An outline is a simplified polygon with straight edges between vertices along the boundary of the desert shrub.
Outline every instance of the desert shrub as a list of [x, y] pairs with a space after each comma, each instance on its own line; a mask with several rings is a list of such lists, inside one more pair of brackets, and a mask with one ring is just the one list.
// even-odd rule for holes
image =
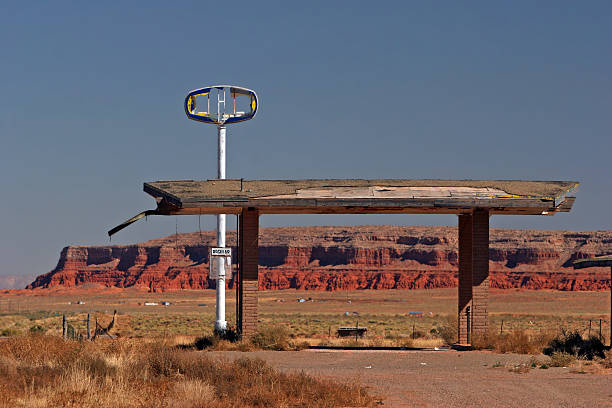
[[66, 341], [58, 337], [41, 335], [26, 335], [9, 338], [9, 339], [0, 343], [0, 355], [17, 359], [36, 366], [44, 365], [51, 366], [67, 366], [76, 360], [81, 354], [84, 348], [83, 344], [72, 341]]
[[587, 372], [585, 369], [585, 365], [584, 367], [583, 362], [582, 360], [578, 362], [578, 364], [571, 368], [570, 368], [569, 372], [575, 374], [586, 374]]
[[601, 340], [595, 336], [591, 336], [583, 341], [582, 346], [579, 351], [579, 357], [583, 359], [590, 360], [597, 358], [605, 358], [605, 347]]
[[218, 341], [216, 337], [217, 336], [204, 336], [202, 337], [196, 338], [194, 345], [198, 350], [202, 350], [206, 349], [211, 348], [216, 345]]
[[592, 360], [595, 358], [604, 358], [605, 356], [604, 352], [605, 348], [603, 344], [595, 335], [584, 340], [578, 331], [567, 331], [563, 330], [560, 334], [551, 340], [548, 346], [543, 349], [543, 353], [547, 355], [551, 355], [555, 353], [562, 353], [569, 354], [581, 359]]
[[214, 335], [220, 339], [232, 342], [235, 342], [240, 340], [240, 336], [236, 328], [232, 326], [229, 326], [225, 331], [221, 332], [216, 332]]
[[391, 340], [393, 345], [393, 346], [398, 347], [410, 348], [414, 347], [414, 339], [411, 338], [411, 336], [407, 337], [406, 336], [391, 332], [390, 332], [385, 335], [385, 339], [387, 340]]
[[287, 350], [292, 348], [290, 343], [287, 329], [283, 326], [269, 326], [261, 329], [250, 338], [250, 342], [257, 348], [267, 350]]
[[599, 360], [600, 365], [604, 368], [612, 368], [612, 349], [607, 351], [604, 354], [605, 357], [603, 359]]
[[297, 351], [298, 351], [310, 348], [310, 343], [307, 341], [302, 341], [300, 342], [292, 342], [290, 343], [292, 350]]
[[12, 336], [16, 336], [20, 334], [19, 331], [13, 328], [5, 328], [1, 330], [0, 331], [0, 336], [7, 337]]
[[254, 347], [251, 342], [246, 340], [234, 341], [229, 341], [221, 338], [215, 335], [205, 336], [197, 338], [194, 344], [195, 348], [199, 350], [231, 351], [252, 351]]
[[494, 349], [495, 345], [496, 333], [490, 330], [488, 333], [472, 333], [471, 343], [472, 347], [477, 350], [486, 349]]
[[410, 332], [410, 337], [413, 339], [425, 338], [426, 336], [427, 335], [423, 332], [419, 330], [415, 330]]
[[546, 333], [534, 334], [530, 334], [522, 330], [514, 330], [504, 333], [500, 333], [495, 330], [490, 330], [484, 334], [474, 334], [472, 341], [472, 346], [476, 349], [491, 349], [501, 353], [534, 354], [540, 353], [549, 341], [551, 335]]
[[9, 377], [16, 376], [17, 372], [17, 363], [18, 362], [13, 359], [4, 356], [0, 356], [0, 376], [4, 376]]
[[[230, 327], [223, 332], [216, 332], [211, 335], [196, 338], [194, 345], [196, 349], [201, 350], [207, 349], [220, 350], [229, 350], [244, 349], [244, 345], [239, 343], [241, 343], [241, 338], [235, 328]], [[235, 347], [228, 343], [238, 343]]]
[[364, 347], [366, 346], [365, 342], [354, 338], [355, 337], [351, 337], [349, 338], [345, 338], [341, 340], [340, 346], [345, 347], [357, 348], [358, 347]]
[[519, 374], [523, 374], [529, 372], [532, 367], [528, 364], [523, 363], [521, 364], [514, 365], [510, 367], [509, 366], [509, 371], [515, 373]]
[[544, 330], [546, 331], [541, 331], [537, 333], [530, 335], [531, 342], [536, 346], [538, 353], [542, 353], [545, 347], [547, 347], [554, 338], [557, 337], [558, 333], [556, 330]]
[[527, 354], [534, 353], [539, 351], [539, 345], [532, 342], [530, 336], [525, 332], [521, 330], [515, 330], [505, 335], [503, 334], [496, 338], [495, 350], [504, 353], [512, 352], [520, 354]]
[[47, 331], [40, 325], [35, 325], [30, 327], [29, 332], [33, 334], [43, 334]]
[[183, 355], [178, 349], [168, 347], [158, 344], [154, 344], [148, 347], [146, 358], [140, 360], [141, 370], [145, 371], [157, 377], [170, 377], [175, 375], [184, 374], [186, 370]]
[[116, 371], [116, 367], [108, 363], [108, 361], [100, 355], [94, 354], [95, 355], [86, 356], [81, 360], [82, 368], [90, 375], [94, 377], [105, 377], [114, 375]]
[[[375, 402], [358, 384], [346, 385], [331, 381], [323, 382], [302, 372], [298, 373], [279, 373], [261, 359], [240, 358], [228, 364], [227, 368], [235, 375], [231, 377], [216, 377], [215, 387], [223, 395], [239, 395], [241, 403], [247, 406], [292, 406], [291, 401], [300, 401], [299, 406], [331, 407], [336, 406], [372, 406]], [[250, 384], [250, 388], [247, 392], [239, 386], [246, 381]]]
[[317, 346], [322, 347], [329, 347], [335, 345], [327, 338], [323, 338], [318, 342]]
[[532, 356], [529, 361], [529, 363], [528, 363], [531, 368], [536, 368], [540, 366], [545, 365], [545, 363], [535, 356]]
[[444, 318], [433, 330], [432, 328], [431, 334], [439, 337], [443, 339], [447, 345], [451, 345], [457, 342], [458, 336], [458, 327], [457, 318], [449, 315]]
[[23, 316], [27, 318], [31, 321], [34, 321], [39, 320], [58, 315], [56, 312], [42, 311], [30, 311], [22, 313]]
[[577, 358], [572, 354], [567, 353], [563, 352], [553, 352], [550, 356], [551, 360], [551, 364], [549, 364], [553, 367], [566, 367], [572, 364]]
[[408, 348], [413, 348], [415, 347], [415, 343], [414, 339], [410, 338], [398, 338], [394, 343], [395, 347]]
[[214, 387], [204, 381], [195, 379], [188, 379], [183, 381], [173, 384], [171, 391], [166, 398], [166, 403], [169, 408], [198, 408], [207, 406], [216, 399]]

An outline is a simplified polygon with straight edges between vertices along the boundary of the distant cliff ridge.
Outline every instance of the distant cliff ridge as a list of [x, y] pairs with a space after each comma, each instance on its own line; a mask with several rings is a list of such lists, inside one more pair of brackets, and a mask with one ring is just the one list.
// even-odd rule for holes
[[35, 277], [31, 275], [0, 275], [0, 289], [21, 289], [25, 287]]
[[[440, 288], [457, 286], [457, 228], [440, 227], [356, 226], [352, 227], [308, 227], [262, 228], [260, 232], [260, 289], [342, 290], [347, 289]], [[208, 248], [215, 244], [215, 232], [208, 231], [170, 236], [134, 245], [120, 246], [70, 246], [63, 249], [55, 269], [36, 278], [27, 288], [72, 287], [90, 283], [119, 287], [139, 286], [150, 290], [191, 289], [214, 288], [215, 282], [208, 279]], [[610, 268], [594, 268], [575, 271], [571, 265], [574, 259], [612, 253], [612, 231], [578, 232], [492, 229], [490, 236], [490, 286], [496, 288], [551, 289], [566, 290], [604, 290], [610, 287]], [[228, 245], [235, 248], [236, 239], [235, 232], [228, 232]]]

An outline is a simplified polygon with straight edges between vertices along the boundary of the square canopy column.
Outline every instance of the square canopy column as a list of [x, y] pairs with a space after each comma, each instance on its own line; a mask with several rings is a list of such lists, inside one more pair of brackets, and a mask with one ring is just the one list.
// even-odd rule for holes
[[482, 209], [476, 209], [473, 214], [472, 241], [473, 245], [472, 252], [472, 294], [473, 298], [472, 303], [472, 330], [474, 335], [485, 335], [488, 331], [489, 322], [488, 315], [489, 293], [489, 211]]
[[467, 345], [471, 344], [471, 323], [472, 295], [472, 228], [473, 218], [472, 214], [463, 214], [458, 216], [458, 245], [459, 259], [458, 282], [458, 337], [457, 342], [462, 345]]
[[243, 338], [248, 337], [256, 333], [258, 320], [258, 245], [259, 223], [259, 213], [257, 209], [249, 207], [243, 209], [240, 216], [239, 235], [240, 268], [239, 272], [238, 283], [237, 309], [238, 313], [237, 320], [238, 331]]
[[458, 303], [458, 343], [462, 345], [471, 345], [473, 334], [484, 335], [488, 330], [488, 303], [489, 281], [489, 212], [484, 209], [475, 209], [472, 214], [459, 214], [459, 224], [458, 228], [459, 244]]

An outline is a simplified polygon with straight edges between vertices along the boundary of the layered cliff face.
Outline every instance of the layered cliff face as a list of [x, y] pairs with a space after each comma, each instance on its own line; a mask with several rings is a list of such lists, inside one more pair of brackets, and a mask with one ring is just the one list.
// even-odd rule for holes
[[[360, 226], [356, 227], [313, 227], [263, 228], [260, 232], [260, 289], [284, 289], [289, 288], [314, 290], [365, 289], [408, 289], [453, 287], [457, 285], [458, 241], [456, 227], [439, 227]], [[208, 251], [215, 242], [214, 231], [175, 235], [135, 245], [94, 247], [70, 246], [63, 249], [56, 269], [35, 279], [27, 288], [72, 287], [88, 283], [119, 287], [139, 286], [153, 290], [213, 288], [216, 283], [208, 279]], [[604, 290], [610, 287], [610, 272], [608, 268], [594, 268], [576, 271], [571, 266], [574, 259], [612, 253], [612, 231], [579, 232], [510, 230], [492, 229], [490, 236], [490, 286], [496, 288], [555, 289], [564, 290]], [[236, 256], [236, 233], [229, 232], [227, 241]], [[233, 287], [234, 282], [230, 280], [227, 285]]]

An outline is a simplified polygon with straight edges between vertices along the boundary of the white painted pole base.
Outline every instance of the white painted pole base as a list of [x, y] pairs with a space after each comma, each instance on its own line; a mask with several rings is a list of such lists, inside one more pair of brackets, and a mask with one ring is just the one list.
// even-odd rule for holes
[[[216, 290], [216, 319], [214, 327], [215, 332], [222, 333], [226, 331], [227, 327], [227, 323], [225, 319], [225, 262], [218, 262], [219, 269]], [[225, 230], [226, 225], [225, 214], [221, 214], [217, 216], [217, 247], [225, 247]]]
[[[227, 323], [225, 319], [225, 266], [224, 262], [219, 262], [219, 269], [216, 291], [216, 319], [214, 327], [215, 332], [220, 333], [224, 333], [227, 328]], [[225, 179], [225, 170], [226, 130], [225, 126], [218, 126], [218, 179]], [[219, 214], [217, 217], [217, 247], [226, 247], [226, 221], [225, 214]]]
[[225, 278], [217, 278], [216, 300], [217, 304], [216, 311], [216, 320], [214, 326], [214, 331], [218, 333], [224, 333], [227, 329], [227, 323], [225, 319]]

